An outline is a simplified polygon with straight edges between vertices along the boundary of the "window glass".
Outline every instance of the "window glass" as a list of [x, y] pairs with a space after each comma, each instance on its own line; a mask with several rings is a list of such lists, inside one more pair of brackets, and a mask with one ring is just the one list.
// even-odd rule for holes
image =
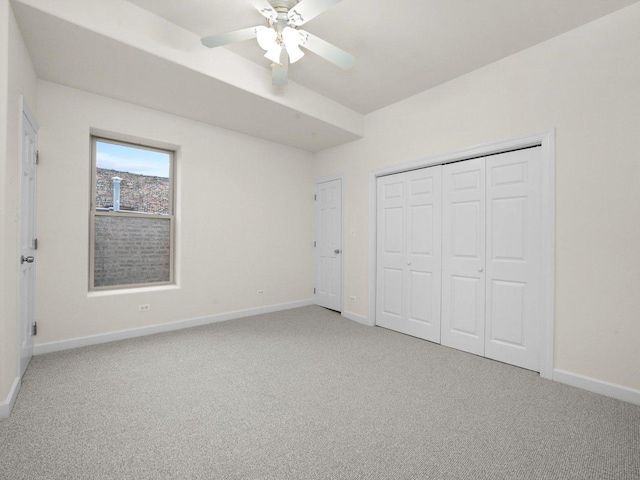
[[[164, 152], [96, 140], [96, 193], [95, 204], [97, 209], [129, 211], [166, 215], [170, 214], [170, 164], [171, 156], [170, 152]], [[118, 188], [120, 196], [114, 200], [114, 190], [117, 194]]]
[[170, 241], [171, 237], [170, 222], [163, 218], [145, 218], [137, 216], [129, 217], [123, 216], [101, 215], [95, 218], [95, 259], [94, 286], [99, 287], [144, 284], [170, 281]]

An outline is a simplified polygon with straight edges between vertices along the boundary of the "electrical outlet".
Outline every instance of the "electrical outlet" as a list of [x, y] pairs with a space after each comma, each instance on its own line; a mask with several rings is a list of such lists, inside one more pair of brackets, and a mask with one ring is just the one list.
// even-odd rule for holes
[[356, 296], [350, 296], [350, 300], [355, 302], [356, 300]]
[[260, 289], [262, 290], [258, 290], [257, 293], [258, 295], [262, 295], [264, 294], [264, 290]]
[[138, 310], [141, 311], [146, 311], [150, 310], [150, 304], [141, 304], [139, 305], [138, 306]]

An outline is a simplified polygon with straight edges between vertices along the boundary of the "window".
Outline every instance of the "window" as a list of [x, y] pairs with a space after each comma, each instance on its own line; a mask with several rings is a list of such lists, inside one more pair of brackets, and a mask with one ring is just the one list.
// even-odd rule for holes
[[92, 185], [90, 251], [90, 289], [95, 290], [139, 286], [169, 284], [173, 283], [174, 206], [173, 191], [174, 152], [96, 137], [92, 137]]

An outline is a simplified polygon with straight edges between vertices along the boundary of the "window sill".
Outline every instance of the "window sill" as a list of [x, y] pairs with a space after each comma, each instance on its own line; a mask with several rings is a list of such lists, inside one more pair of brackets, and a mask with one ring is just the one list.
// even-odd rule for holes
[[132, 294], [147, 293], [163, 291], [178, 290], [180, 289], [179, 285], [164, 285], [160, 286], [153, 286], [137, 287], [116, 289], [93, 291], [87, 293], [88, 298], [127, 294]]

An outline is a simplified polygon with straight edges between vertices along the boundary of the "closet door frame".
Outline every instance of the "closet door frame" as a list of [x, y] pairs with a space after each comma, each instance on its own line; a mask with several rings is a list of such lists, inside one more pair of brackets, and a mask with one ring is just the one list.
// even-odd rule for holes
[[552, 380], [554, 340], [554, 302], [555, 242], [555, 128], [513, 138], [471, 147], [442, 155], [417, 159], [410, 162], [371, 171], [369, 177], [369, 312], [368, 324], [376, 325], [376, 299], [377, 215], [377, 177], [404, 172], [411, 170], [471, 159], [528, 147], [540, 146], [542, 150], [542, 205], [541, 288], [540, 365], [540, 376]]

